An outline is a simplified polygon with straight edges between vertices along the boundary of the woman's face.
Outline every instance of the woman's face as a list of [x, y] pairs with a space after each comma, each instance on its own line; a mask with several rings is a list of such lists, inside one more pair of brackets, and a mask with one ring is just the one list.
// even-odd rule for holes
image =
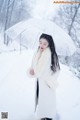
[[48, 41], [45, 39], [41, 38], [39, 41], [39, 46], [41, 51], [44, 51], [49, 45]]

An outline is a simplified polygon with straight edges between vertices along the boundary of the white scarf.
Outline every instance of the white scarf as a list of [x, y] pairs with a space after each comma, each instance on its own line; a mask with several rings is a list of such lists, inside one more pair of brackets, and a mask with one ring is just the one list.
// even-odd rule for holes
[[[45, 70], [48, 63], [48, 66], [50, 66], [51, 65], [51, 52], [49, 48], [47, 48], [42, 53], [40, 53], [40, 50], [38, 50], [38, 52], [34, 55], [33, 61], [32, 61], [32, 66], [33, 66], [34, 71], [37, 77], [40, 77], [41, 74]], [[40, 54], [42, 54], [40, 55]], [[48, 61], [48, 62], [47, 62]]]

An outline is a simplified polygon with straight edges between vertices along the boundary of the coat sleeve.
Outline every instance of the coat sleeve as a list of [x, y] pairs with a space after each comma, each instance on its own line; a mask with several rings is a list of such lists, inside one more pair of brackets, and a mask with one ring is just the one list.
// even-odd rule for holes
[[53, 73], [53, 75], [48, 75], [48, 77], [46, 79], [46, 83], [50, 88], [54, 88], [53, 89], [58, 87], [58, 81], [57, 80], [59, 76], [60, 72], [60, 70], [56, 71], [58, 72]]

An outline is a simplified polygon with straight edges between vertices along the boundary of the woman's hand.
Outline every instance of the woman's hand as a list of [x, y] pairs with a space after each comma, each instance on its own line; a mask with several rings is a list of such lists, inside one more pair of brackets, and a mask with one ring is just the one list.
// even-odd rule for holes
[[33, 75], [34, 75], [34, 70], [32, 69], [30, 69], [30, 74]]

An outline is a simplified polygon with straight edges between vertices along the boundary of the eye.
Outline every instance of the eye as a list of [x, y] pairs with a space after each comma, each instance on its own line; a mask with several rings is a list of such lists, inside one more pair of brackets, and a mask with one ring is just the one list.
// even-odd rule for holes
[[41, 41], [40, 44], [42, 44]]
[[45, 45], [47, 45], [46, 41], [44, 44]]
[[44, 45], [47, 45], [47, 43], [44, 43]]

